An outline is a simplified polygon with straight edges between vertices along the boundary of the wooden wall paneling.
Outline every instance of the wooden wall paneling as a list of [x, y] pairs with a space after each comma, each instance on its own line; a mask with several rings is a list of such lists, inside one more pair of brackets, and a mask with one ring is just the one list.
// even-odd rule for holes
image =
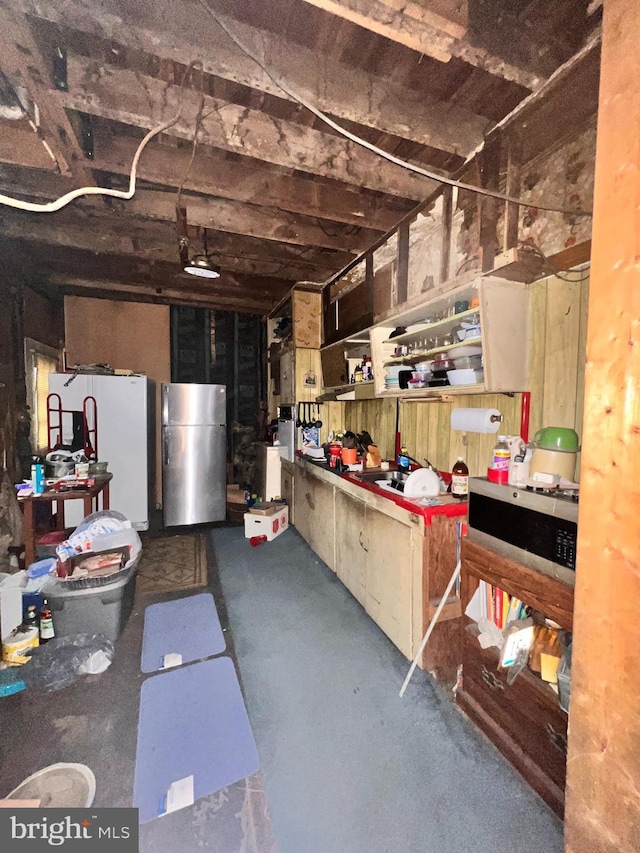
[[545, 368], [543, 403], [543, 427], [548, 425], [566, 427], [574, 427], [577, 390], [577, 366], [580, 323], [580, 312], [581, 284], [571, 283], [553, 277], [548, 280], [547, 297], [547, 317], [544, 354]]
[[637, 615], [640, 592], [638, 508], [640, 504], [640, 344], [640, 265], [638, 259], [638, 198], [640, 194], [640, 154], [637, 141], [640, 118], [640, 51], [640, 17], [636, 0], [608, 0], [604, 5], [603, 35], [595, 183], [592, 270], [590, 283], [581, 485], [565, 821], [566, 853], [634, 853], [640, 837], [640, 683], [637, 662], [640, 643], [640, 622]]

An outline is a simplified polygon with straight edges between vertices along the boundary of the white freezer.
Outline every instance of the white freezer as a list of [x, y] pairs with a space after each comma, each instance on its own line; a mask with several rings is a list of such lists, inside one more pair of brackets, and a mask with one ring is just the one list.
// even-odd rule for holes
[[[98, 436], [98, 460], [108, 462], [108, 471], [114, 475], [110, 485], [110, 507], [124, 514], [137, 530], [147, 530], [149, 525], [149, 493], [152, 488], [154, 432], [153, 421], [155, 410], [153, 399], [153, 383], [142, 377], [91, 375], [79, 375], [65, 388], [71, 374], [52, 374], [49, 378], [49, 392], [61, 394], [63, 409], [82, 410], [82, 402], [86, 396], [94, 396], [97, 404]], [[82, 501], [71, 501], [65, 503], [65, 522], [67, 526], [76, 526], [82, 519]], [[71, 416], [64, 416], [63, 421], [63, 440], [70, 443], [72, 436]]]

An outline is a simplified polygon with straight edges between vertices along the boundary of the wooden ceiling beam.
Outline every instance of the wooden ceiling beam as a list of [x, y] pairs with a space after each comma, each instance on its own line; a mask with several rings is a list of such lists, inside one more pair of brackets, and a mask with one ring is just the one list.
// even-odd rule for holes
[[[11, 1], [8, 5], [0, 5], [0, 31], [2, 35], [2, 49], [0, 53], [0, 68], [10, 82], [14, 83], [19, 80], [27, 89], [37, 108], [38, 116], [38, 131], [62, 174], [70, 174], [84, 185], [93, 185], [92, 175], [86, 165], [86, 160], [69, 119], [52, 86], [51, 75], [52, 69], [38, 47], [25, 17], [15, 7]], [[29, 116], [36, 123], [35, 116]]]
[[[284, 79], [292, 89], [318, 107], [334, 116], [464, 157], [479, 144], [490, 123], [488, 119], [458, 106], [437, 101], [427, 92], [410, 91], [388, 79], [330, 59], [274, 33], [216, 13], [229, 29], [261, 57], [277, 79]], [[256, 63], [236, 47], [222, 30], [198, 5], [181, 0], [156, 0], [152, 3], [136, 4], [115, 0], [107, 13], [95, 4], [90, 8], [80, 0], [68, 0], [63, 4], [42, 4], [32, 0], [17, 0], [24, 10], [51, 23], [122, 45], [127, 48], [188, 65], [194, 59], [202, 60], [205, 73], [287, 100], [293, 100]], [[448, 23], [451, 35], [460, 37], [466, 29], [466, 0], [430, 0], [431, 11], [423, 4], [401, 2], [407, 14], [421, 14], [423, 21], [439, 19], [444, 33]], [[398, 6], [401, 0], [395, 0], [391, 5]], [[66, 36], [72, 43], [73, 32]]]
[[[282, 242], [304, 247], [316, 247], [342, 250], [355, 255], [369, 247], [381, 233], [370, 229], [351, 227], [329, 222], [318, 222], [312, 218], [291, 214], [272, 208], [266, 208], [228, 200], [183, 193], [181, 197], [181, 206], [186, 207], [188, 225], [236, 234], [252, 236], [277, 242]], [[138, 216], [172, 222], [176, 221], [176, 193], [140, 188], [132, 200], [115, 204]]]
[[25, 240], [3, 238], [0, 242], [0, 252], [3, 256], [3, 270], [28, 281], [65, 285], [72, 281], [86, 282], [87, 287], [107, 287], [125, 292], [131, 286], [146, 288], [158, 295], [167, 291], [187, 297], [214, 299], [222, 302], [234, 299], [251, 306], [269, 309], [289, 291], [291, 283], [282, 279], [222, 271], [220, 278], [207, 280], [190, 276], [182, 272], [178, 264], [162, 262], [151, 262], [129, 257], [101, 257], [96, 265], [96, 256], [89, 252], [78, 250], [71, 252], [64, 246], [54, 245], [36, 247]]
[[[185, 189], [228, 199], [331, 220], [385, 232], [393, 228], [406, 212], [414, 206], [413, 202], [403, 204], [394, 197], [379, 198], [337, 183], [333, 184], [282, 174], [268, 168], [266, 164], [245, 160], [241, 162], [223, 161], [210, 156], [199, 146], [185, 184]], [[142, 179], [158, 184], [178, 188], [187, 174], [191, 152], [186, 146], [179, 148], [154, 141], [145, 150], [140, 162], [138, 173]], [[128, 177], [138, 140], [114, 134], [106, 137], [97, 132], [95, 140], [95, 156], [92, 164], [97, 170]]]
[[[421, 177], [393, 164], [347, 140], [260, 112], [204, 96], [204, 110], [198, 138], [203, 144], [289, 168], [334, 179], [344, 183], [419, 201], [424, 199], [438, 186], [437, 182]], [[182, 103], [182, 114], [177, 123], [167, 130], [167, 134], [192, 140], [201, 98], [197, 91], [169, 85], [155, 78], [69, 55], [68, 60], [68, 92], [58, 93], [66, 108], [149, 129], [177, 114], [178, 105]]]
[[[313, 6], [344, 19], [415, 51], [445, 63], [455, 56], [474, 66], [531, 90], [537, 89], [546, 78], [530, 69], [517, 66], [461, 38], [457, 38], [435, 27], [419, 14], [420, 9], [428, 10], [429, 4], [425, 2], [407, 4], [390, 0], [303, 0]], [[407, 13], [407, 6], [411, 9], [411, 13]]]
[[[0, 237], [14, 239], [26, 239], [31, 247], [57, 245], [92, 253], [95, 267], [99, 269], [102, 256], [131, 257], [152, 262], [163, 261], [179, 264], [176, 229], [173, 223], [143, 219], [129, 214], [128, 210], [96, 209], [89, 211], [76, 206], [52, 215], [48, 214], [36, 215], [0, 208]], [[224, 269], [234, 272], [293, 280], [306, 280], [312, 277], [325, 277], [345, 265], [352, 256], [342, 251], [330, 252], [309, 247], [302, 250], [289, 244], [269, 241], [212, 230], [208, 230], [208, 248], [213, 260]], [[195, 229], [191, 229], [194, 248], [200, 249], [201, 237]]]
[[57, 164], [47, 151], [41, 140], [32, 129], [19, 122], [0, 122], [0, 162], [12, 165], [36, 169], [42, 174], [46, 172], [53, 172], [57, 174]]
[[55, 275], [47, 283], [66, 294], [80, 295], [91, 297], [163, 304], [185, 305], [218, 310], [236, 311], [242, 313], [268, 314], [278, 300], [255, 299], [240, 295], [230, 295], [218, 292], [210, 294], [192, 292], [186, 289], [162, 286], [152, 286], [142, 283], [122, 283], [98, 280], [91, 280]]

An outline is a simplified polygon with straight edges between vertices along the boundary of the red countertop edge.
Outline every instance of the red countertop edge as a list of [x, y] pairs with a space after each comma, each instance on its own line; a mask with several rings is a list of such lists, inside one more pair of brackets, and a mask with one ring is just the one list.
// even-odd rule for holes
[[[431, 519], [433, 515], [444, 515], [448, 517], [463, 517], [467, 515], [468, 501], [463, 501], [453, 504], [443, 504], [439, 506], [418, 506], [413, 502], [404, 498], [401, 494], [395, 494], [376, 485], [360, 479], [357, 472], [345, 473], [337, 473], [333, 472], [335, 476], [346, 480], [359, 487], [392, 501], [402, 508], [412, 513], [423, 517], [427, 525], [431, 526]], [[296, 459], [309, 462], [312, 466], [317, 467], [321, 470], [332, 470], [327, 466], [315, 465], [311, 459], [305, 459], [303, 452], [296, 450]], [[443, 476], [445, 480], [450, 479], [450, 475], [445, 472]], [[418, 466], [412, 465], [412, 471]]]
[[467, 515], [467, 501], [453, 504], [443, 504], [439, 506], [418, 506], [413, 502], [371, 483], [359, 479], [355, 473], [337, 475], [362, 488], [390, 500], [412, 513], [423, 517], [427, 525], [431, 526], [431, 519], [433, 515], [444, 515], [448, 517], [463, 517]]

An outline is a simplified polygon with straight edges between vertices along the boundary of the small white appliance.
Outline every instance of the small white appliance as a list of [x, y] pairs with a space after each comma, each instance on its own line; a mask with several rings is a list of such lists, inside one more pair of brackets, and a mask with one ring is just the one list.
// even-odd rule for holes
[[297, 439], [296, 416], [296, 405], [283, 405], [278, 408], [278, 438], [281, 458], [287, 459], [289, 461], [294, 461], [295, 456]]

